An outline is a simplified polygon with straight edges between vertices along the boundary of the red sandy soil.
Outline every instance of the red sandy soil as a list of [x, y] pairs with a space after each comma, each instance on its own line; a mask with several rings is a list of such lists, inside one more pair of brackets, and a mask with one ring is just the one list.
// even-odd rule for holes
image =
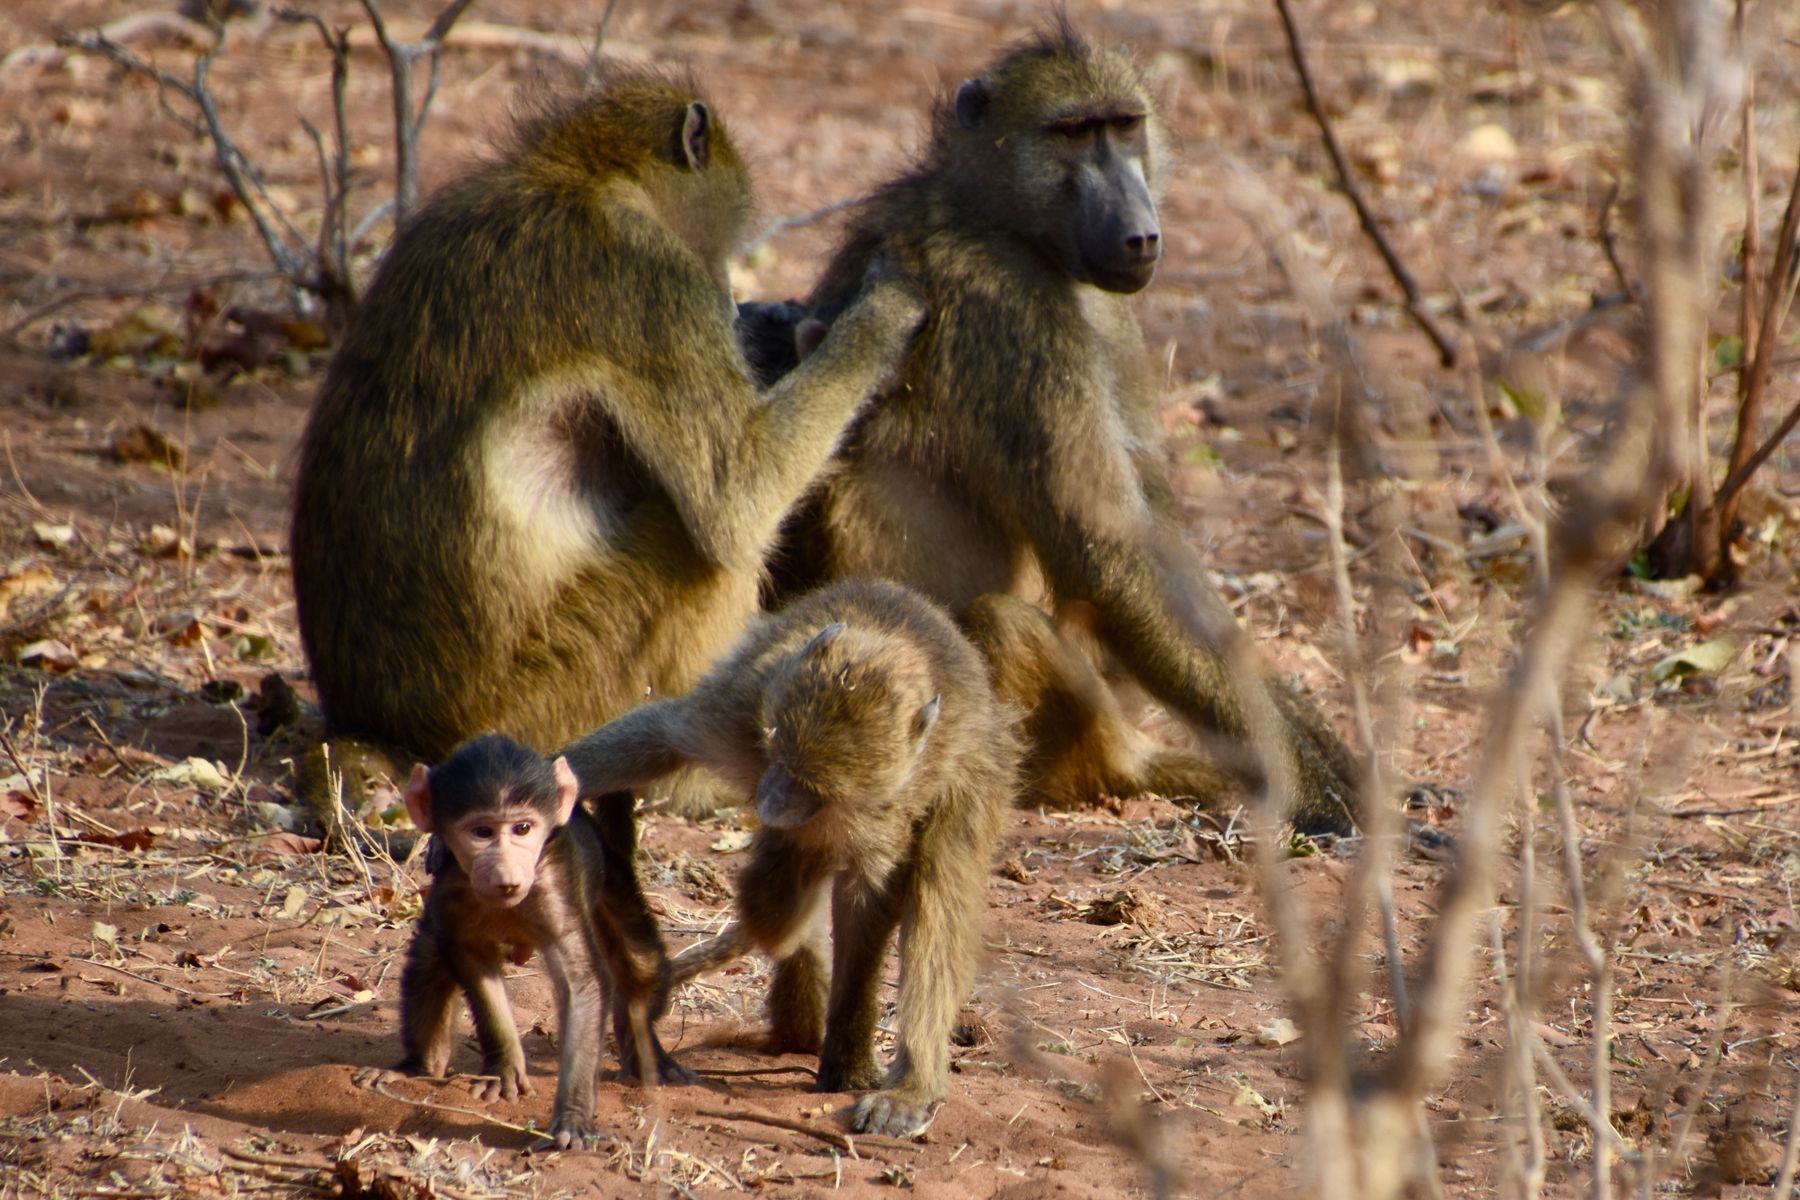
[[[324, 354], [295, 336], [249, 371], [202, 370], [193, 352], [234, 332], [205, 316], [236, 304], [282, 309], [254, 233], [223, 197], [208, 145], [161, 112], [155, 88], [98, 60], [47, 49], [56, 34], [146, 11], [123, 0], [37, 1], [0, 11], [0, 446], [0, 701], [9, 757], [0, 776], [0, 1196], [663, 1195], [760, 1188], [783, 1195], [1114, 1196], [1148, 1191], [1147, 1161], [1171, 1161], [1175, 1191], [1198, 1196], [1306, 1194], [1303, 1094], [1270, 932], [1241, 833], [1148, 798], [1069, 815], [1015, 814], [990, 888], [986, 970], [969, 1004], [950, 1097], [922, 1142], [843, 1137], [846, 1097], [809, 1093], [804, 1058], [766, 1059], [754, 1047], [764, 967], [753, 962], [683, 990], [663, 1035], [708, 1082], [647, 1093], [614, 1081], [602, 1087], [598, 1150], [538, 1154], [556, 1060], [549, 990], [535, 962], [510, 983], [540, 1089], [515, 1103], [477, 1103], [463, 1082], [406, 1081], [382, 1095], [352, 1085], [354, 1069], [395, 1059], [397, 962], [417, 909], [418, 868], [360, 862], [280, 831], [298, 737], [258, 733], [260, 680], [275, 671], [309, 697], [283, 550], [294, 449]], [[1489, 377], [1562, 401], [1561, 421], [1545, 432], [1499, 391], [1438, 367], [1337, 190], [1265, 3], [1070, 3], [1090, 36], [1132, 45], [1155, 85], [1176, 144], [1164, 208], [1168, 263], [1140, 304], [1152, 354], [1167, 367], [1170, 451], [1198, 545], [1265, 651], [1349, 722], [1321, 524], [1327, 413], [1338, 387], [1315, 330], [1227, 193], [1235, 170], [1254, 171], [1291, 207], [1298, 252], [1322, 276], [1395, 403], [1370, 416], [1378, 439], [1442, 456], [1405, 494], [1439, 542], [1408, 540], [1419, 561], [1372, 653], [1403, 665], [1408, 685], [1385, 712], [1397, 774], [1466, 788], [1530, 597], [1528, 552], [1482, 541], [1513, 510], [1477, 439], [1476, 404], [1495, 413], [1507, 466], [1527, 484], [1589, 463], [1634, 343], [1631, 310], [1617, 309], [1535, 355], [1517, 347], [1616, 286], [1596, 235], [1603, 198], [1628, 161], [1621, 94], [1606, 42], [1579, 8], [1536, 19], [1470, 1], [1298, 6], [1334, 119], [1383, 222], [1434, 302], [1462, 293]], [[1660, 1144], [1690, 1106], [1696, 1133], [1665, 1175], [1680, 1193], [1754, 1195], [1775, 1166], [1795, 1085], [1796, 728], [1790, 688], [1800, 476], [1791, 448], [1776, 456], [1751, 504], [1750, 587], [1728, 598], [1620, 584], [1603, 592], [1564, 685], [1568, 762], [1600, 928], [1616, 950], [1613, 1110], [1632, 1145]], [[754, 161], [765, 219], [804, 214], [873, 186], [918, 147], [929, 102], [1045, 15], [1014, 1], [627, 3], [608, 29], [613, 53], [692, 66]], [[427, 187], [482, 153], [522, 85], [571, 73], [544, 40], [579, 57], [600, 4], [480, 0], [453, 37], [423, 145]], [[313, 150], [297, 118], [328, 121], [328, 69], [308, 29], [238, 24], [212, 75], [226, 121], [303, 228], [320, 219]], [[1484, 957], [1452, 1062], [1429, 1103], [1447, 1190], [1488, 1195], [1504, 1171], [1498, 1088], [1504, 1026]], [[676, 945], [717, 926], [727, 910], [735, 817], [647, 820], [644, 874]], [[1800, 14], [1769, 2], [1753, 6], [1766, 244], [1792, 176]], [[1579, 1089], [1589, 1086], [1588, 983], [1570, 946], [1565, 895], [1551, 887], [1539, 1031]], [[388, 191], [392, 161], [382, 64], [363, 45], [349, 91], [362, 210]], [[832, 236], [829, 222], [783, 231], [736, 272], [741, 296], [802, 293]], [[1543, 1088], [1550, 1195], [1585, 1187], [1593, 1140], [1568, 1095]], [[1401, 948], [1416, 970], [1447, 867], [1414, 852], [1396, 868]], [[1375, 1064], [1398, 1034], [1378, 938], [1365, 934], [1371, 971], [1344, 1033]], [[1349, 869], [1348, 846], [1325, 846], [1286, 870], [1329, 945]], [[1658, 681], [1658, 662], [1724, 635], [1736, 639], [1730, 663]], [[197, 48], [166, 30], [131, 44], [185, 79]], [[1717, 172], [1724, 263], [1743, 208], [1729, 163]], [[1519, 901], [1516, 823], [1494, 918], [1511, 937]], [[417, 36], [433, 5], [384, 3], [403, 36]], [[1734, 1000], [1715, 1074], [1702, 1075], [1727, 989]], [[1543, 810], [1533, 845], [1551, 873], [1562, 846]], [[1718, 373], [1713, 434], [1723, 438], [1734, 377]], [[78, 327], [97, 350], [71, 360], [52, 352]], [[1792, 358], [1777, 370], [1776, 408], [1794, 402]], [[333, 0], [326, 19], [361, 27], [358, 6]], [[1729, 288], [1714, 330], [1734, 330]]]

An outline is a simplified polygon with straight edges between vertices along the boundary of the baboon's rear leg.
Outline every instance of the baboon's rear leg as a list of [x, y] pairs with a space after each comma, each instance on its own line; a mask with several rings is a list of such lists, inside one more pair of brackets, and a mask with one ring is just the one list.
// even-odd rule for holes
[[1101, 795], [1131, 796], [1145, 793], [1192, 798], [1202, 807], [1217, 807], [1241, 788], [1241, 780], [1210, 759], [1185, 749], [1155, 744], [1132, 724], [1115, 696], [1088, 657], [1066, 639], [1047, 613], [1010, 595], [992, 594], [977, 598], [962, 614], [964, 628], [986, 658], [998, 693], [1027, 712], [1025, 731], [1028, 740], [1026, 798], [1060, 808], [1092, 805]]

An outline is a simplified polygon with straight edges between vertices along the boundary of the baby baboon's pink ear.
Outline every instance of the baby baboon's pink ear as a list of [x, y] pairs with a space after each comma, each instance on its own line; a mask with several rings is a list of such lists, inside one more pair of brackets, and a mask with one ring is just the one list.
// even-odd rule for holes
[[428, 767], [416, 762], [403, 791], [403, 800], [408, 813], [416, 828], [423, 832], [433, 832], [432, 810]]
[[564, 757], [559, 756], [554, 762], [553, 769], [557, 786], [558, 806], [556, 820], [556, 825], [560, 827], [568, 822], [579, 797], [579, 786], [577, 778]]

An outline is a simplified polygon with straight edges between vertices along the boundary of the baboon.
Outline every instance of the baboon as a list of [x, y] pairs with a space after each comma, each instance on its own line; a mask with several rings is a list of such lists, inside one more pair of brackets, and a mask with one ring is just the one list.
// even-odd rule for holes
[[[828, 323], [847, 313], [870, 263], [881, 259], [923, 287], [931, 315], [895, 381], [858, 421], [817, 495], [791, 521], [774, 569], [789, 591], [852, 575], [876, 575], [909, 584], [957, 613], [990, 662], [1001, 694], [1030, 711], [1027, 797], [1063, 804], [1146, 790], [1211, 800], [1255, 773], [1244, 754], [1205, 757], [1150, 743], [1126, 720], [1118, 699], [1079, 644], [1093, 641], [1116, 667], [1180, 717], [1232, 744], [1248, 739], [1247, 717], [1227, 659], [1241, 632], [1180, 533], [1155, 415], [1156, 384], [1137, 321], [1124, 297], [1152, 281], [1161, 245], [1155, 197], [1166, 153], [1164, 132], [1142, 79], [1124, 54], [1089, 46], [1066, 22], [1002, 56], [940, 106], [923, 160], [862, 202], [805, 309]], [[1303, 829], [1345, 829], [1356, 790], [1356, 763], [1323, 715], [1301, 695], [1273, 686], [1298, 784], [1295, 815]]]
[[[482, 1052], [482, 1099], [507, 1098], [530, 1092], [526, 1061], [504, 988], [501, 968], [508, 957], [521, 964], [535, 951], [541, 955], [554, 986], [561, 1060], [548, 1137], [561, 1147], [592, 1136], [604, 984], [641, 973], [644, 965], [630, 961], [635, 949], [614, 925], [600, 877], [610, 868], [593, 817], [577, 803], [577, 782], [565, 759], [551, 762], [508, 737], [485, 733], [462, 744], [433, 770], [416, 765], [403, 795], [414, 824], [434, 837], [430, 864], [434, 878], [406, 956], [401, 985], [403, 1074], [443, 1075], [452, 1052], [452, 1003], [459, 988], [468, 998]], [[627, 1073], [639, 1075], [638, 1064], [657, 1060], [667, 1075], [685, 1077], [657, 1041], [651, 1022], [652, 989], [624, 995], [615, 986], [612, 1001], [615, 1034]], [[363, 1083], [380, 1078], [383, 1072], [360, 1072]]]
[[[687, 82], [619, 69], [595, 92], [547, 100], [517, 124], [509, 150], [432, 197], [399, 232], [329, 368], [301, 445], [291, 545], [298, 625], [329, 728], [438, 759], [466, 735], [493, 728], [545, 750], [656, 694], [680, 694], [738, 635], [757, 608], [765, 554], [783, 517], [833, 451], [848, 420], [892, 372], [923, 311], [912, 288], [879, 272], [802, 365], [760, 394], [736, 345], [725, 263], [751, 206], [749, 177], [724, 127]], [[664, 954], [634, 872], [635, 824], [628, 806], [601, 805], [609, 907], [634, 950]], [[642, 980], [614, 981], [633, 997]]]
[[540, 102], [499, 158], [442, 189], [400, 230], [328, 371], [301, 447], [292, 538], [298, 622], [322, 707], [334, 732], [370, 736], [433, 759], [473, 732], [495, 728], [545, 750], [656, 694], [680, 694], [737, 637], [756, 608], [763, 560], [781, 519], [828, 459], [848, 421], [892, 372], [923, 310], [910, 286], [877, 273], [804, 363], [760, 395], [736, 343], [725, 266], [751, 204], [749, 177], [724, 127], [688, 83], [620, 69], [596, 92]]
[[[847, 581], [804, 598], [762, 622], [684, 698], [643, 705], [564, 749], [584, 793], [631, 788], [688, 764], [706, 765], [754, 803], [759, 823], [737, 889], [737, 925], [681, 958], [687, 975], [735, 956], [753, 942], [777, 960], [769, 1000], [771, 1050], [819, 1053], [817, 1091], [881, 1088], [857, 1101], [851, 1120], [855, 1129], [901, 1135], [922, 1131], [947, 1089], [948, 1036], [977, 969], [987, 876], [1002, 817], [1014, 795], [1020, 751], [1013, 710], [995, 697], [980, 656], [943, 611], [907, 589], [879, 581]], [[881, 966], [896, 925], [900, 933], [898, 1052], [884, 1077], [872, 1047]], [[820, 948], [824, 901], [830, 893], [832, 957], [828, 972]]]

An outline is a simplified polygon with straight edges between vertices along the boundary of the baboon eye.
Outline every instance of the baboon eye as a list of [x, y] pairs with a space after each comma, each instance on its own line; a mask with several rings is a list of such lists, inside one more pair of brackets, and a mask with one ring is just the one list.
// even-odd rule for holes
[[494, 827], [486, 825], [482, 825], [471, 828], [470, 832], [471, 836], [478, 840], [486, 841], [491, 839], [494, 835]]
[[533, 828], [533, 822], [529, 821], [518, 821], [512, 827], [512, 832], [515, 837], [524, 837], [529, 836]]
[[1094, 127], [1092, 123], [1084, 121], [1074, 121], [1076, 122], [1059, 123], [1051, 126], [1052, 132], [1069, 141], [1076, 142], [1085, 140], [1093, 133]]
[[1114, 132], [1123, 135], [1135, 134], [1144, 126], [1145, 118], [1141, 115], [1114, 117], [1110, 123]]

